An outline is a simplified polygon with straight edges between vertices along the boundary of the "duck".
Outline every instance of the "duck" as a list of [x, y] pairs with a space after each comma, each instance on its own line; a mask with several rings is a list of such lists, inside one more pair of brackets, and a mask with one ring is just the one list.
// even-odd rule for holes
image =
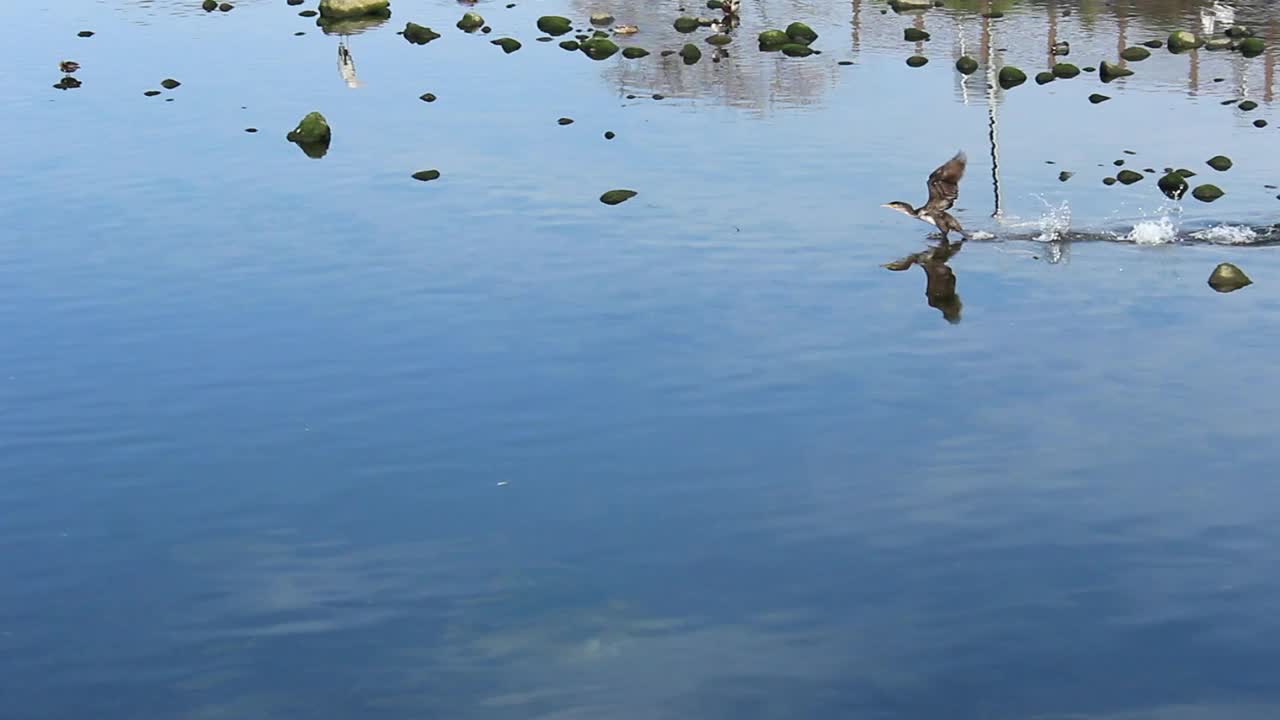
[[722, 10], [726, 16], [735, 16], [739, 15], [741, 4], [741, 0], [723, 0], [721, 7]]
[[964, 174], [967, 163], [965, 152], [960, 151], [948, 161], [934, 170], [927, 179], [928, 199], [924, 205], [914, 209], [908, 202], [896, 201], [883, 204], [884, 207], [898, 211], [934, 226], [941, 234], [944, 243], [948, 242], [949, 233], [958, 232], [964, 240], [969, 240], [969, 235], [955, 218], [947, 212], [954, 204], [958, 196], [958, 185]]
[[1070, 44], [1066, 41], [1060, 41], [1052, 44], [1050, 48], [1051, 53], [1056, 56], [1065, 56], [1070, 54]]

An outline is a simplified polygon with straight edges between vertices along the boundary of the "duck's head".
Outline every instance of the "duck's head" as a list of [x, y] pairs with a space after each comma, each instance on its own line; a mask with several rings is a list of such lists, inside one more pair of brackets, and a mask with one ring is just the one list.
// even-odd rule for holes
[[913, 207], [909, 203], [898, 201], [894, 201], [881, 205], [883, 207], [895, 210], [914, 217], [916, 213]]

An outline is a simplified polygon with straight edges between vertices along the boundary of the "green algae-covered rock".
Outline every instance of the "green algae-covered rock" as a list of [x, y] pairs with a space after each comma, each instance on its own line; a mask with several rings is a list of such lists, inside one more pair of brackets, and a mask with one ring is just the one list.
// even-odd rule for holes
[[1137, 62], [1145, 60], [1149, 58], [1151, 54], [1147, 48], [1139, 46], [1131, 46], [1121, 52], [1120, 57], [1126, 61]]
[[575, 40], [567, 40], [559, 42], [559, 46], [563, 49], [569, 51], [577, 51], [581, 48], [579, 42]]
[[1230, 263], [1221, 263], [1214, 269], [1207, 283], [1217, 292], [1225, 293], [1234, 291], [1252, 284], [1251, 279], [1238, 267]]
[[780, 50], [783, 54], [789, 57], [806, 57], [814, 53], [813, 49], [806, 45], [795, 43], [789, 43], [782, 46]]
[[970, 75], [977, 71], [979, 65], [975, 59], [967, 55], [957, 59], [955, 66], [956, 70], [962, 74], [966, 75]]
[[594, 25], [604, 26], [612, 24], [615, 20], [613, 15], [601, 12], [599, 13], [594, 13], [590, 15], [589, 22]]
[[600, 197], [600, 202], [607, 205], [617, 205], [630, 199], [636, 196], [638, 193], [634, 191], [626, 189], [615, 189], [603, 193]]
[[1235, 46], [1235, 42], [1229, 38], [1212, 38], [1205, 41], [1203, 46], [1205, 50], [1212, 51], [1219, 51], [1230, 50]]
[[717, 33], [706, 38], [706, 42], [714, 46], [721, 47], [729, 44], [732, 42], [732, 38], [728, 35], [723, 33]]
[[592, 37], [580, 43], [580, 50], [594, 60], [603, 60], [619, 52], [619, 47], [608, 38]]
[[1265, 42], [1260, 38], [1254, 37], [1250, 37], [1241, 41], [1239, 45], [1239, 50], [1242, 55], [1246, 57], [1255, 57], [1262, 54], [1265, 50]]
[[1258, 119], [1253, 122], [1253, 126], [1260, 129], [1267, 127], [1268, 121], [1264, 119]]
[[438, 179], [441, 175], [439, 171], [434, 169], [429, 170], [424, 170], [413, 173], [411, 177], [416, 180], [423, 181], [423, 182], [432, 181]]
[[696, 31], [700, 26], [696, 18], [685, 16], [677, 18], [672, 25], [678, 32], [685, 33], [690, 33]]
[[645, 57], [651, 54], [647, 50], [642, 48], [632, 46], [634, 47], [626, 47], [621, 51], [624, 58], [631, 59], [637, 59]]
[[505, 37], [493, 40], [492, 39], [491, 44], [501, 47], [505, 54], [509, 54], [519, 50], [522, 46], [520, 42], [510, 37]]
[[1256, 102], [1251, 100], [1245, 100], [1240, 102], [1237, 106], [1241, 111], [1249, 112], [1257, 108], [1258, 106]]
[[921, 42], [930, 40], [930, 34], [923, 30], [913, 27], [904, 29], [904, 40], [910, 42]]
[[1064, 79], [1070, 79], [1079, 75], [1081, 71], [1076, 65], [1069, 63], [1058, 63], [1053, 66], [1052, 71], [1056, 77]]
[[161, 81], [161, 86], [167, 90], [171, 90], [175, 89], [182, 84], [178, 81], [172, 78], [168, 78]]
[[294, 130], [288, 133], [287, 138], [290, 142], [301, 143], [328, 143], [331, 139], [331, 129], [324, 116], [319, 112], [314, 111], [309, 113], [302, 119]]
[[202, 9], [208, 12], [212, 12], [217, 10], [218, 4], [217, 0], [204, 0], [202, 4]]
[[1003, 89], [1007, 90], [1025, 83], [1027, 78], [1024, 72], [1012, 65], [1007, 65], [1000, 69], [998, 77], [999, 84]]
[[1192, 191], [1192, 196], [1196, 199], [1202, 202], [1212, 202], [1223, 196], [1224, 192], [1216, 186], [1211, 184], [1204, 184], [1196, 187]]
[[1220, 172], [1227, 171], [1233, 166], [1233, 162], [1226, 156], [1219, 155], [1214, 157], [1207, 161], [1207, 164], [1212, 168]]
[[928, 58], [920, 55], [914, 55], [906, 59], [906, 64], [911, 67], [916, 68], [921, 67], [928, 63]]
[[321, 16], [332, 19], [339, 19], [361, 17], [375, 15], [386, 17], [390, 17], [389, 0], [320, 0], [318, 9]]
[[473, 32], [484, 26], [485, 22], [482, 16], [472, 12], [467, 12], [462, 17], [455, 25], [460, 29], [467, 32]]
[[702, 52], [696, 45], [689, 43], [683, 46], [679, 53], [686, 65], [691, 65], [696, 63], [702, 58]]
[[1152, 39], [1141, 44], [1146, 48], [1157, 49], [1163, 47], [1164, 42], [1158, 39]]
[[777, 49], [788, 43], [789, 39], [784, 31], [775, 29], [770, 29], [760, 33], [758, 37], [759, 45], [761, 49]]
[[897, 13], [929, 10], [933, 5], [932, 0], [890, 0], [890, 7]]
[[819, 35], [807, 25], [801, 22], [792, 22], [785, 30], [787, 37], [794, 43], [807, 45], [813, 43]]
[[1176, 31], [1170, 35], [1167, 41], [1167, 46], [1171, 52], [1179, 53], [1199, 48], [1203, 45], [1203, 40], [1193, 33], [1186, 31]]
[[710, 9], [723, 9], [724, 4], [722, 0], [707, 0], [706, 7]]
[[1107, 101], [1111, 99], [1109, 96], [1101, 95], [1103, 94], [1094, 93], [1089, 96], [1088, 99], [1092, 104], [1099, 104]]
[[1126, 185], [1130, 185], [1140, 181], [1145, 178], [1142, 174], [1131, 170], [1126, 169], [1119, 172], [1116, 177], [1119, 182]]
[[1100, 66], [1099, 71], [1100, 79], [1104, 82], [1110, 82], [1115, 79], [1134, 75], [1133, 71], [1126, 68], [1103, 61]]
[[431, 28], [419, 25], [410, 21], [406, 26], [403, 35], [408, 42], [421, 45], [426, 44], [442, 36], [435, 32]]
[[569, 19], [561, 16], [542, 16], [536, 21], [536, 25], [539, 30], [549, 35], [555, 36], [564, 35], [572, 30], [572, 24]]
[[1103, 184], [1109, 186], [1115, 185], [1117, 181], [1115, 177], [1105, 177], [1103, 180]]
[[1158, 187], [1163, 194], [1172, 199], [1179, 200], [1185, 195], [1189, 188], [1185, 178], [1175, 171], [1164, 174], [1157, 183]]
[[1035, 82], [1039, 85], [1047, 84], [1054, 81], [1055, 77], [1052, 72], [1046, 71], [1038, 73], [1035, 77]]

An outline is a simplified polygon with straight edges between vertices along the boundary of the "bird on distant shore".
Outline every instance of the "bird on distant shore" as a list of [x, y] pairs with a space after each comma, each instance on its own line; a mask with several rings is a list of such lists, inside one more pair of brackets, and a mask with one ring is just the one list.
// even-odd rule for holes
[[948, 234], [955, 231], [967, 240], [969, 236], [954, 217], [947, 212], [953, 205], [958, 196], [958, 184], [964, 173], [967, 161], [965, 154], [961, 151], [930, 174], [927, 183], [929, 195], [925, 204], [919, 208], [913, 208], [909, 203], [897, 201], [887, 203], [881, 206], [893, 209], [934, 226], [938, 229], [944, 242], [948, 242]]

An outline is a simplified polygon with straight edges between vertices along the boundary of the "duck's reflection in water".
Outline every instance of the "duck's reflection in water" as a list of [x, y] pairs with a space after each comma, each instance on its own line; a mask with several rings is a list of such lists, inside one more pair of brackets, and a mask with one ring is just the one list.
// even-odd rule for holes
[[882, 266], [892, 271], [904, 271], [915, 265], [920, 266], [926, 276], [926, 299], [929, 306], [939, 310], [947, 321], [952, 324], [958, 324], [961, 318], [962, 302], [956, 291], [957, 280], [954, 272], [946, 263], [963, 248], [964, 241], [952, 243], [944, 242]]

